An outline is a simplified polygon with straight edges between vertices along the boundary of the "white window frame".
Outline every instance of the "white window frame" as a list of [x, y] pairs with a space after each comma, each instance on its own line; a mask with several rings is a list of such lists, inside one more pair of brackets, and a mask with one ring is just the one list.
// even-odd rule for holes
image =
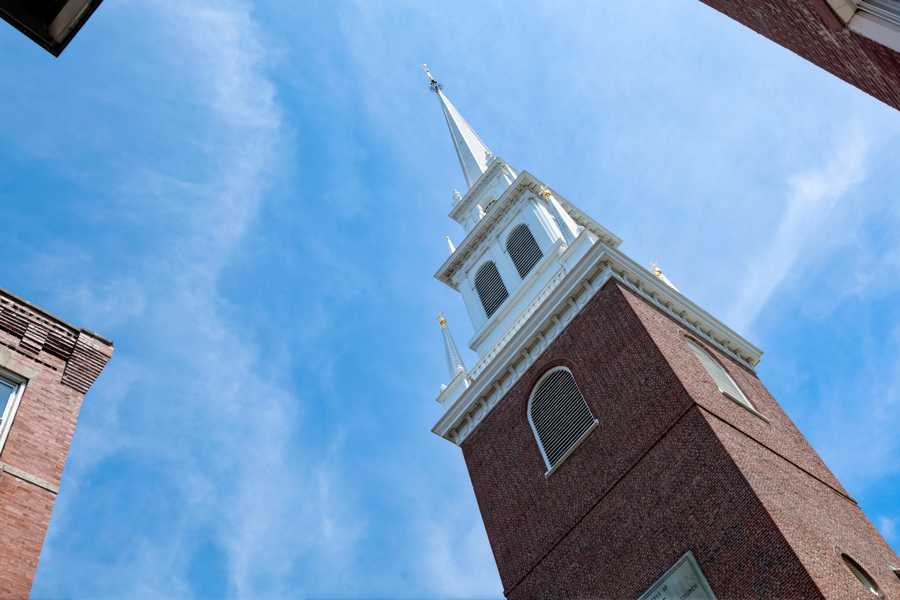
[[826, 0], [839, 19], [850, 29], [870, 39], [896, 51], [900, 52], [900, 5], [896, 10], [879, 5], [877, 0]]
[[573, 373], [567, 367], [559, 366], [550, 369], [542, 375], [534, 385], [530, 394], [526, 410], [529, 423], [532, 429], [533, 434], [542, 457], [548, 470], [545, 474], [545, 479], [551, 476], [582, 444], [598, 425], [599, 421], [594, 416], [588, 404], [587, 409], [594, 421], [556, 462], [551, 466], [532, 417], [532, 405], [535, 394], [545, 380], [554, 373], [558, 371], [565, 371], [569, 373], [578, 391], [587, 406], [586, 399], [578, 386]]
[[1, 456], [10, 430], [21, 401], [27, 382], [25, 378], [5, 370], [0, 370], [0, 380], [14, 387], [0, 421], [0, 456]]
[[[761, 414], [752, 404], [727, 370], [704, 345], [689, 337], [684, 337], [684, 340], [718, 389], [723, 396], [767, 422], [770, 422], [768, 418]], [[698, 350], [707, 356], [714, 368], [718, 366], [718, 371], [724, 376], [736, 392], [724, 388], [716, 381], [716, 377], [698, 353]]]

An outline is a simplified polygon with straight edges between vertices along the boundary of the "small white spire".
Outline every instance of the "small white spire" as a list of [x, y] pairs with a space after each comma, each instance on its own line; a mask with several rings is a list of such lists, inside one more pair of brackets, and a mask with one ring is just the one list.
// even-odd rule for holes
[[449, 237], [450, 236], [446, 236], [446, 240], [448, 244], [451, 255], [455, 252], [455, 248]]
[[421, 65], [429, 78], [431, 90], [436, 93], [441, 104], [468, 187], [470, 188], [474, 183], [487, 169], [494, 157], [474, 131], [441, 91], [444, 86], [435, 81], [425, 65]]
[[652, 271], [654, 275], [674, 290], [678, 291], [676, 287], [670, 282], [662, 272], [661, 269], [656, 266], [658, 264], [655, 262], [651, 263]]
[[443, 317], [444, 312], [442, 310], [437, 319], [441, 328], [446, 356], [448, 369], [451, 380], [455, 378], [459, 372], [467, 373], [467, 371], [457, 348], [452, 338], [446, 321]]
[[577, 237], [577, 230], [573, 231], [570, 222], [571, 218], [566, 218], [568, 216], [550, 191], [545, 187], [542, 192], [542, 196], [549, 204], [551, 211], [559, 226], [565, 241], [567, 245], [572, 245]]

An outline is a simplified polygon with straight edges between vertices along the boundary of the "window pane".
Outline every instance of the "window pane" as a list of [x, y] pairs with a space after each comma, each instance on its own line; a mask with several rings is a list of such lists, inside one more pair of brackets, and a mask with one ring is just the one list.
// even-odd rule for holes
[[15, 389], [15, 387], [0, 379], [0, 420], [2, 420], [9, 405], [10, 400]]

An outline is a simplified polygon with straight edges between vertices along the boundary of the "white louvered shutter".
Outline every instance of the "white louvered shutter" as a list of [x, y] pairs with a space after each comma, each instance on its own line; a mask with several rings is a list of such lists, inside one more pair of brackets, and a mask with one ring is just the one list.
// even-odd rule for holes
[[509, 295], [496, 266], [494, 262], [488, 262], [481, 267], [478, 271], [475, 278], [475, 287], [488, 318], [490, 318], [502, 304]]
[[521, 224], [512, 231], [507, 239], [506, 246], [520, 277], [524, 278], [544, 255], [526, 224]]
[[697, 343], [685, 337], [685, 340], [691, 348], [695, 355], [723, 394], [751, 408], [753, 408], [749, 401], [736, 384], [721, 364], [711, 357], [709, 353]]
[[572, 375], [568, 370], [560, 368], [552, 371], [541, 380], [533, 393], [529, 408], [529, 417], [548, 465], [551, 469], [578, 443], [587, 431], [591, 429], [595, 421], [591, 412]]

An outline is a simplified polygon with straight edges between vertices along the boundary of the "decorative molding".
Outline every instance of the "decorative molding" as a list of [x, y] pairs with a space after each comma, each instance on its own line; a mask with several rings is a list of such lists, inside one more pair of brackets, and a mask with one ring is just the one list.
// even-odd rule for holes
[[[458, 201], [453, 207], [448, 216], [458, 222], [461, 216], [468, 213], [474, 207], [473, 203], [480, 193], [493, 178], [501, 171], [504, 166], [508, 167], [506, 162], [495, 156], [489, 166], [463, 196], [461, 201]], [[510, 169], [513, 174], [515, 178], [515, 172]]]
[[[526, 171], [521, 171], [513, 182], [497, 200], [494, 206], [469, 232], [465, 238], [433, 277], [454, 289], [458, 289], [459, 281], [456, 274], [467, 272], [468, 267], [479, 259], [487, 244], [482, 245], [482, 240], [495, 238], [501, 229], [498, 225], [506, 215], [527, 192], [538, 195], [549, 190], [576, 224], [591, 232], [602, 242], [612, 248], [617, 248], [622, 241]], [[487, 179], [490, 168], [477, 183], [483, 185], [482, 179]], [[467, 260], [475, 253], [471, 261]], [[470, 192], [476, 189], [474, 186]]]
[[[562, 280], [542, 290], [543, 301], [529, 306], [497, 343], [473, 368], [469, 375], [472, 384], [445, 412], [432, 429], [434, 433], [461, 445], [483, 419], [572, 321], [609, 280], [614, 279], [677, 321], [685, 328], [753, 372], [762, 355], [761, 351], [688, 299], [623, 254], [598, 241], [567, 274], [561, 271]], [[474, 411], [476, 405], [484, 406], [486, 410]]]
[[13, 476], [49, 491], [54, 494], [58, 494], [59, 490], [58, 486], [28, 473], [22, 470], [0, 461], [0, 471], [5, 472]]

